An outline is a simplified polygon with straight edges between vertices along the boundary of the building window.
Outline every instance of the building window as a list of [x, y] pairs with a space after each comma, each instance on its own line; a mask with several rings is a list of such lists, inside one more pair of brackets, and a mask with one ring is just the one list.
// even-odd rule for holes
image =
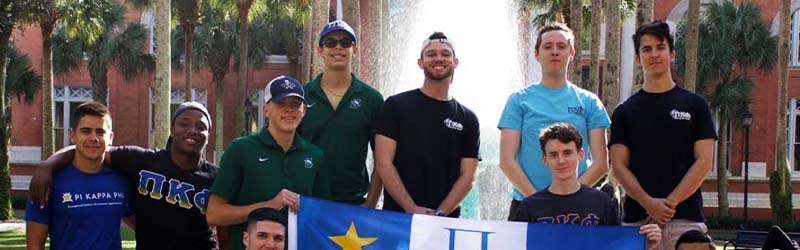
[[252, 89], [248, 92], [249, 96], [248, 103], [245, 103], [245, 114], [246, 134], [252, 134], [259, 131], [263, 126], [264, 128], [266, 122], [265, 118], [263, 114], [263, 110], [265, 102], [265, 95], [264, 89]]
[[788, 146], [788, 150], [787, 152], [793, 175], [800, 175], [800, 128], [797, 126], [800, 125], [800, 102], [798, 102], [798, 98], [791, 98], [789, 105], [790, 105], [788, 110], [789, 112], [787, 122], [787, 128], [788, 135], [787, 140]]
[[69, 129], [72, 122], [72, 115], [78, 106], [83, 103], [92, 100], [93, 92], [92, 87], [74, 87], [67, 86], [63, 87], [54, 87], [53, 92], [54, 109], [53, 115], [55, 119], [54, 126], [55, 148], [58, 149], [71, 145], [69, 137]]
[[[149, 117], [149, 129], [148, 144], [158, 148], [163, 147], [160, 145], [152, 145], [153, 141], [154, 121], [153, 117], [154, 105], [154, 90], [150, 88], [149, 93], [150, 104]], [[170, 99], [170, 118], [172, 114], [180, 105], [184, 100], [185, 92], [182, 88], [180, 89], [173, 89], [171, 93]], [[200, 103], [207, 108], [207, 89], [192, 89], [192, 100]]]

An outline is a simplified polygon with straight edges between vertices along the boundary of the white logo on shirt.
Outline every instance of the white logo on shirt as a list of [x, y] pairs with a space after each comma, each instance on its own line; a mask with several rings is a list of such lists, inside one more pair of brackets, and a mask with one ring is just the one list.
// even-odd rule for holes
[[691, 120], [691, 115], [689, 112], [685, 112], [674, 109], [673, 108], [670, 112], [671, 117], [676, 120]]
[[312, 168], [314, 164], [313, 161], [314, 160], [310, 157], [308, 157], [304, 159], [304, 164], [305, 168]]
[[307, 104], [307, 108], [311, 108], [315, 106], [317, 103], [310, 103], [312, 104]]
[[73, 202], [71, 193], [67, 192], [62, 194], [62, 199], [63, 197], [62, 203], [71, 202]]
[[269, 160], [270, 158], [269, 157], [263, 158], [259, 158], [261, 157], [258, 158], [259, 162], [263, 162]]
[[463, 130], [463, 125], [460, 123], [454, 121], [449, 118], [447, 118], [442, 122], [444, 123], [446, 127], [456, 130], [461, 131]]

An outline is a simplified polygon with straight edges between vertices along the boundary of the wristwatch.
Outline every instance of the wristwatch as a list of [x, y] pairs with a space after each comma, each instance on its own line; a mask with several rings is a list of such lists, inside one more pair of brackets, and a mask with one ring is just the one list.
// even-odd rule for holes
[[445, 211], [440, 210], [436, 210], [434, 214], [436, 216], [441, 216], [443, 217], [448, 215], [444, 212]]

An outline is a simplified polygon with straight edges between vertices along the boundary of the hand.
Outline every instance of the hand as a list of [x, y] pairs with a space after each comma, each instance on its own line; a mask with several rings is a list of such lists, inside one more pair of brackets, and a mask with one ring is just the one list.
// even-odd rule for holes
[[299, 195], [291, 191], [286, 189], [282, 189], [274, 198], [268, 201], [268, 204], [272, 204], [271, 208], [272, 207], [280, 210], [287, 206], [288, 206], [291, 211], [296, 213], [299, 209], [300, 203]]
[[652, 220], [654, 222], [659, 225], [663, 225], [670, 221], [675, 214], [675, 210], [676, 204], [668, 199], [651, 199], [643, 205], [647, 213]]
[[654, 247], [659, 245], [662, 237], [661, 233], [661, 229], [658, 225], [654, 224], [644, 224], [646, 225], [642, 225], [639, 229], [639, 234], [644, 235], [646, 236], [647, 240], [647, 249], [650, 249]]
[[51, 189], [52, 183], [52, 168], [45, 166], [38, 166], [36, 170], [32, 177], [29, 188], [30, 201], [38, 201], [40, 208], [44, 208], [45, 205], [48, 201]]
[[410, 210], [406, 210], [406, 213], [420, 214], [433, 215], [434, 215], [435, 211], [435, 210], [429, 208], [417, 206], [415, 206]]

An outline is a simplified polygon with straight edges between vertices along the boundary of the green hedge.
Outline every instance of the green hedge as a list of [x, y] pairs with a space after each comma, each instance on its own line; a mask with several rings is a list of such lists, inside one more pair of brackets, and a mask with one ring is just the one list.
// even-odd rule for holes
[[[709, 229], [734, 230], [740, 229], [740, 227], [744, 221], [742, 217], [721, 216], [711, 216], [707, 218], [706, 224]], [[745, 225], [746, 230], [767, 231], [771, 226], [779, 224], [772, 220], [754, 219], [749, 219], [747, 225]], [[782, 226], [783, 230], [789, 232], [800, 232], [800, 223], [794, 223], [787, 226]]]

